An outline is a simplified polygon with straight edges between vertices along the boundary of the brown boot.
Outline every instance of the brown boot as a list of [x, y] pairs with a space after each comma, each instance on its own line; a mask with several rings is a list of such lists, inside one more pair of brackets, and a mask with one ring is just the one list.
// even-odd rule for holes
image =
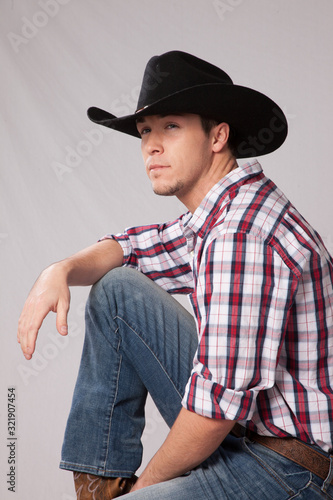
[[128, 493], [136, 481], [136, 476], [129, 478], [109, 478], [78, 472], [74, 472], [74, 477], [75, 489], [77, 497], [77, 500], [110, 500], [125, 494]]

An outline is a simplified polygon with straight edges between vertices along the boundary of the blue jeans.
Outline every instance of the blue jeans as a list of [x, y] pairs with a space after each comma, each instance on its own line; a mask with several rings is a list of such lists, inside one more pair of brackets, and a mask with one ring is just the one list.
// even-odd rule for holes
[[[144, 409], [148, 391], [169, 427], [173, 424], [181, 408], [181, 400], [191, 370], [193, 358], [197, 345], [196, 325], [192, 316], [174, 299], [149, 279], [137, 271], [127, 268], [117, 268], [106, 275], [92, 287], [86, 310], [86, 333], [81, 362], [63, 445], [60, 468], [110, 477], [131, 477], [140, 466], [142, 457], [141, 437], [145, 424]], [[333, 475], [324, 484], [323, 480], [297, 465], [262, 446], [247, 439], [228, 436], [208, 460], [186, 475], [124, 496], [124, 498], [140, 500], [228, 499], [300, 499], [333, 498], [333, 486], [329, 485]]]

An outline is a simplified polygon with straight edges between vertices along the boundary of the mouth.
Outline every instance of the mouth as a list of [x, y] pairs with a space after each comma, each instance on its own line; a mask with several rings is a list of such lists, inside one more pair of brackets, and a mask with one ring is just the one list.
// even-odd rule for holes
[[154, 172], [168, 168], [169, 168], [169, 165], [154, 164], [150, 164], [148, 168], [149, 172], [155, 171]]

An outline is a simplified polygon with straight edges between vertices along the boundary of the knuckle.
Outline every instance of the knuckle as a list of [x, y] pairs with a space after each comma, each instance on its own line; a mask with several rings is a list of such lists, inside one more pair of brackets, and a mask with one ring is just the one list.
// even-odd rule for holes
[[34, 321], [32, 321], [29, 325], [27, 329], [29, 335], [34, 335], [38, 330], [38, 324]]
[[59, 303], [60, 308], [65, 311], [68, 311], [70, 307], [70, 302], [67, 300], [61, 300]]

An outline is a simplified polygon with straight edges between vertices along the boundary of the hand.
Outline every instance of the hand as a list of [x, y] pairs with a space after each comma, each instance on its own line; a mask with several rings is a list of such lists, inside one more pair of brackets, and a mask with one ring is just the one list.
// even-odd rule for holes
[[67, 335], [68, 331], [67, 316], [70, 304], [70, 293], [67, 281], [66, 274], [62, 265], [59, 263], [51, 266], [43, 271], [31, 290], [26, 301], [19, 320], [17, 338], [21, 346], [24, 355], [27, 360], [31, 359], [35, 348], [38, 332], [47, 314], [52, 311], [57, 314], [56, 321], [56, 325], [58, 332], [62, 335]]
[[133, 486], [130, 491], [130, 493], [137, 491], [147, 486], [154, 484], [155, 483], [146, 483], [140, 479], [140, 476]]

